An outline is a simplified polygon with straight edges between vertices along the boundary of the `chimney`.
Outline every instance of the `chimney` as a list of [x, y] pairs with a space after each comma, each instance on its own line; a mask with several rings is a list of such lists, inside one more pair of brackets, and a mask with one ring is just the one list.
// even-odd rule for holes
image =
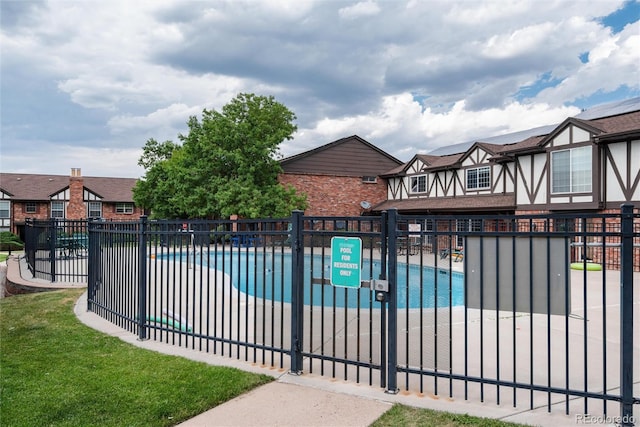
[[67, 219], [74, 219], [74, 220], [86, 218], [86, 208], [84, 202], [84, 186], [80, 168], [71, 168], [71, 175], [69, 181], [69, 202], [67, 208]]

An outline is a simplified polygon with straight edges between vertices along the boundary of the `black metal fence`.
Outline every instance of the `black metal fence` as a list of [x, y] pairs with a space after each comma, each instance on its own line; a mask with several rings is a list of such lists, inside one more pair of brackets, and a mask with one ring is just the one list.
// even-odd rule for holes
[[494, 216], [407, 216], [391, 211], [378, 217], [310, 217], [296, 211], [291, 218], [274, 220], [204, 221], [141, 221], [133, 223], [88, 222], [88, 308], [144, 339], [153, 339], [297, 373], [308, 372], [383, 387], [389, 393], [404, 392], [486, 401], [530, 409], [542, 407], [569, 414], [602, 414], [630, 425], [640, 405], [640, 340], [633, 321], [640, 316], [640, 294], [634, 287], [640, 271], [640, 215], [627, 205], [619, 213]]
[[52, 219], [46, 220], [27, 219], [25, 223], [25, 254], [29, 270], [35, 278], [54, 282], [58, 281], [69, 282], [87, 282], [87, 266], [88, 244], [87, 221], [83, 220]]

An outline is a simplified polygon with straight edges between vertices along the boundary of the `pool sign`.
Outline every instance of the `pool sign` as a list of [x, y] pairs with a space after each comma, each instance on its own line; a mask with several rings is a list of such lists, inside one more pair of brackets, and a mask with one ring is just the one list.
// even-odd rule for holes
[[336, 286], [352, 288], [359, 288], [361, 280], [362, 252], [362, 239], [355, 237], [333, 237], [331, 240], [331, 276], [330, 281], [331, 285]]

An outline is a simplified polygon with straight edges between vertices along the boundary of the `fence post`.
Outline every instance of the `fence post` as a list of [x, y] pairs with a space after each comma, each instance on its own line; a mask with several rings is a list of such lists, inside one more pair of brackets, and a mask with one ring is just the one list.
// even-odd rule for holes
[[621, 296], [621, 373], [621, 426], [634, 426], [633, 411], [633, 328], [633, 224], [633, 205], [624, 203], [621, 207]]
[[49, 250], [50, 268], [51, 282], [56, 282], [56, 243], [58, 238], [57, 235], [57, 220], [52, 217], [49, 224], [49, 244], [50, 246]]
[[387, 294], [388, 304], [388, 359], [387, 363], [388, 379], [386, 393], [394, 394], [398, 392], [397, 383], [397, 239], [397, 209], [393, 208], [388, 211], [388, 221], [387, 225], [388, 243], [388, 264], [387, 268], [389, 291]]
[[[387, 306], [383, 301], [381, 304], [380, 317], [381, 315], [380, 324], [381, 331], [380, 334], [380, 367], [380, 386], [385, 389], [387, 385]], [[388, 215], [388, 211], [383, 211], [381, 214], [381, 241], [380, 250], [381, 255], [380, 259], [381, 263], [381, 271], [379, 279], [383, 280], [387, 280], [387, 257]]]
[[304, 290], [304, 251], [303, 228], [303, 211], [297, 210], [292, 212], [291, 244], [292, 242], [292, 267], [291, 324], [291, 366], [290, 373], [297, 375], [302, 374], [302, 365], [303, 361], [302, 352], [303, 348]]
[[140, 216], [140, 226], [138, 232], [138, 263], [139, 267], [138, 274], [138, 340], [147, 340], [147, 315], [146, 311], [147, 295], [147, 226], [147, 215]]

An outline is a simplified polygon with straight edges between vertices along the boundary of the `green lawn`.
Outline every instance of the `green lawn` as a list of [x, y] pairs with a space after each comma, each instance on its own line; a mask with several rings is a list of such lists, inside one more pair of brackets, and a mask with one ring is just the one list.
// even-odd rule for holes
[[0, 301], [0, 383], [1, 387], [0, 416], [3, 425], [22, 426], [170, 426], [187, 419], [273, 379], [269, 376], [250, 373], [231, 368], [212, 366], [178, 357], [165, 355], [139, 348], [85, 326], [73, 314], [73, 305], [84, 290], [70, 290], [9, 297]]
[[498, 420], [471, 416], [464, 414], [456, 414], [412, 407], [401, 405], [395, 405], [375, 422], [370, 427], [394, 427], [398, 426], [409, 427], [449, 427], [470, 426], [493, 427], [516, 427], [522, 425], [518, 424], [503, 422]]

